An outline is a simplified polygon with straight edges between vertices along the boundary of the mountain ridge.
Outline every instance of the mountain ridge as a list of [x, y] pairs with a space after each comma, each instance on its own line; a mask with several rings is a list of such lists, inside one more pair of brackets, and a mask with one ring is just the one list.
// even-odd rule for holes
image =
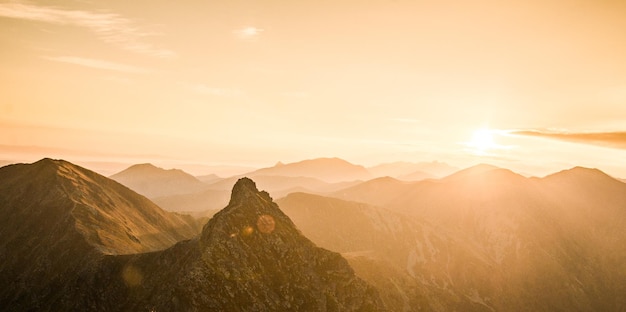
[[[259, 310], [382, 311], [386, 310], [375, 289], [356, 276], [346, 260], [336, 253], [317, 247], [301, 233], [266, 192], [259, 191], [252, 180], [245, 178], [235, 184], [228, 205], [207, 222], [198, 236], [185, 238], [168, 248], [160, 250], [107, 250], [101, 247], [117, 246], [121, 239], [104, 242], [103, 238], [114, 236], [115, 226], [124, 222], [105, 222], [98, 219], [109, 214], [120, 218], [125, 215], [113, 214], [125, 209], [147, 210], [159, 208], [153, 204], [143, 207], [132, 207], [132, 203], [151, 202], [119, 183], [64, 161], [45, 159], [34, 164], [9, 166], [0, 169], [0, 193], [0, 209], [5, 217], [0, 233], [0, 304], [9, 311], [39, 310], [44, 311], [73, 310], [110, 311], [165, 310], [169, 311], [214, 310], [228, 311]], [[116, 197], [117, 192], [134, 194], [127, 207]], [[43, 200], [34, 199], [24, 208], [25, 196], [39, 194]], [[159, 223], [158, 212], [152, 211], [152, 222]], [[143, 236], [135, 236], [142, 243], [150, 242]], [[98, 201], [100, 205], [89, 208], [90, 201]], [[163, 215], [173, 215], [160, 210]]]
[[120, 183], [149, 198], [199, 192], [205, 190], [207, 185], [192, 175], [180, 169], [164, 169], [148, 163], [139, 164], [133, 165], [115, 174], [110, 176], [110, 178]]

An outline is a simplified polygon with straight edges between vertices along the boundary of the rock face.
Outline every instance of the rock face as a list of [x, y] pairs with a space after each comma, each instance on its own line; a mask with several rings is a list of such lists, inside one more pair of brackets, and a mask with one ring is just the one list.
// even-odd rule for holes
[[[22, 235], [32, 248], [27, 252], [20, 249], [15, 239], [7, 239], [6, 230], [1, 237], [2, 257], [0, 305], [10, 311], [36, 310], [41, 311], [75, 310], [80, 311], [360, 311], [380, 311], [385, 310], [376, 290], [357, 277], [346, 261], [338, 254], [317, 247], [300, 233], [288, 217], [280, 210], [267, 193], [258, 191], [251, 180], [243, 178], [234, 185], [229, 205], [213, 217], [204, 227], [200, 236], [177, 244], [168, 249], [140, 254], [110, 255], [97, 248], [78, 231], [59, 230], [54, 227], [40, 226], [35, 232]], [[63, 209], [46, 209], [47, 218], [58, 223], [55, 218], [63, 219], [67, 227], [75, 226], [76, 221], [61, 216]], [[17, 227], [25, 226], [36, 212], [30, 210], [8, 220]], [[2, 213], [26, 208], [16, 204], [9, 207], [2, 201]], [[21, 250], [20, 261], [7, 259], [15, 257], [15, 250]], [[11, 180], [7, 184], [18, 187], [17, 181]], [[56, 190], [49, 197], [57, 196]]]

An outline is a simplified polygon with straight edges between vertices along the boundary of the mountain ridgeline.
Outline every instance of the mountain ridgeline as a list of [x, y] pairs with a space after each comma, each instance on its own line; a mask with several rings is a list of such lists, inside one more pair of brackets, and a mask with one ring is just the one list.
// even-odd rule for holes
[[[626, 309], [626, 300], [622, 295], [626, 290], [626, 250], [623, 244], [626, 239], [626, 185], [598, 170], [577, 167], [542, 178], [526, 178], [505, 169], [483, 165], [467, 169], [442, 179], [407, 183], [390, 178], [371, 180], [332, 194], [335, 198], [298, 193], [277, 200], [304, 233], [320, 246], [344, 253], [358, 275], [378, 288], [382, 297], [392, 310], [416, 311], [423, 309], [438, 311], [462, 310], [467, 311], [622, 311]], [[338, 223], [331, 216], [341, 216]]]
[[386, 310], [376, 290], [358, 277], [340, 254], [319, 248], [302, 235], [266, 192], [259, 192], [251, 179], [241, 178], [233, 188], [229, 204], [206, 224], [199, 233], [190, 219], [162, 210], [143, 197], [109, 179], [64, 161], [45, 159], [30, 165], [12, 165], [0, 169], [0, 211], [4, 216], [1, 228], [0, 255], [0, 306], [7, 311], [254, 311], [381, 311]]
[[[453, 169], [443, 163], [395, 163], [370, 168], [371, 172], [386, 172], [396, 176], [368, 179], [362, 168], [337, 159], [325, 159], [278, 165], [250, 173], [282, 197], [275, 201], [248, 178], [233, 177], [211, 181], [198, 189], [176, 186], [178, 194], [154, 198], [171, 210], [208, 209], [213, 217], [201, 227], [189, 216], [164, 211], [146, 198], [105, 177], [63, 161], [45, 159], [30, 165], [11, 165], [0, 169], [0, 211], [3, 215], [0, 233], [0, 305], [8, 310], [207, 311], [626, 311], [626, 272], [626, 184], [596, 169], [576, 167], [541, 178], [524, 176], [490, 165], [476, 165], [436, 179], [433, 171], [447, 172]], [[170, 182], [160, 179], [145, 179], [148, 188], [158, 189]], [[406, 172], [413, 172], [420, 180], [406, 180]], [[339, 165], [346, 176], [331, 171]], [[229, 196], [225, 187], [235, 184]], [[432, 170], [424, 180], [424, 169]]]

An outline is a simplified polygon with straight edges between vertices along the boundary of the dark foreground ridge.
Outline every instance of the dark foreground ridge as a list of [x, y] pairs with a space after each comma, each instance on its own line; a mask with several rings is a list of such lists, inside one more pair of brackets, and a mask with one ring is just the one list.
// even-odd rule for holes
[[[0, 305], [7, 311], [35, 310], [40, 311], [266, 311], [380, 311], [385, 310], [376, 290], [357, 277], [344, 258], [338, 254], [317, 247], [300, 233], [291, 221], [278, 207], [266, 192], [259, 192], [252, 180], [244, 178], [235, 183], [229, 205], [213, 217], [204, 227], [199, 237], [181, 242], [165, 250], [138, 254], [116, 255], [101, 252], [78, 234], [59, 236], [57, 232], [49, 233], [45, 227], [26, 239], [27, 245], [15, 243], [11, 235], [3, 235], [0, 239], [2, 290], [0, 294]], [[30, 202], [23, 196], [21, 206], [13, 204], [12, 209], [45, 205], [37, 211], [44, 211], [48, 202]], [[34, 216], [19, 214], [10, 220], [18, 226]], [[7, 267], [7, 258], [18, 253], [21, 258], [11, 262], [13, 266]], [[12, 274], [20, 266], [35, 268]], [[53, 189], [57, 178], [45, 182]], [[40, 285], [47, 287], [14, 287], [18, 285]], [[73, 260], [64, 262], [54, 261], [55, 257]], [[57, 242], [49, 241], [50, 236], [59, 238]], [[30, 253], [22, 252], [30, 246]]]

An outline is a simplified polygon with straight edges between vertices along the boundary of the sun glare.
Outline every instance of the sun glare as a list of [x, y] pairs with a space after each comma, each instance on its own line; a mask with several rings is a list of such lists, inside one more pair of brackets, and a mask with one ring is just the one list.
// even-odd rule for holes
[[494, 141], [493, 136], [493, 131], [489, 129], [484, 128], [475, 131], [472, 136], [471, 140], [466, 144], [471, 147], [476, 152], [480, 154], [484, 154], [487, 150], [493, 149], [497, 147], [497, 145]]

